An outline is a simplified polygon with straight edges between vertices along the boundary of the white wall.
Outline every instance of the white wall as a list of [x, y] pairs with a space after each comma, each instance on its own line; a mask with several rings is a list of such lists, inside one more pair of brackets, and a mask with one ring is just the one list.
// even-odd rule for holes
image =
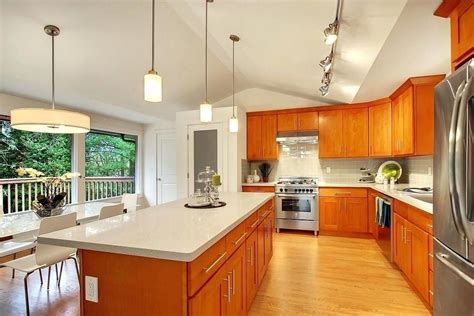
[[[238, 107], [236, 109], [236, 114], [239, 120], [239, 133], [229, 133], [228, 128], [228, 121], [232, 114], [232, 107], [213, 108], [213, 120], [212, 124], [221, 123], [225, 126], [223, 133], [225, 138], [226, 148], [224, 148], [223, 156], [227, 158], [222, 174], [222, 181], [226, 183], [223, 187], [226, 191], [235, 192], [241, 190], [241, 160], [245, 159], [246, 119], [245, 110]], [[178, 190], [177, 194], [178, 198], [183, 198], [187, 196], [188, 184], [187, 174], [188, 170], [188, 144], [187, 139], [188, 127], [192, 125], [202, 125], [199, 119], [199, 110], [179, 112], [176, 115], [176, 129], [177, 151], [177, 186]]]

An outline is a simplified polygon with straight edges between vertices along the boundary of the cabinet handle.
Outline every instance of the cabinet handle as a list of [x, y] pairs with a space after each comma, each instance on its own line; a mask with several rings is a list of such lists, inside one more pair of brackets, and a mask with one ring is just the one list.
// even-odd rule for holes
[[433, 228], [433, 225], [432, 224], [428, 224], [427, 225], [429, 228]]
[[429, 294], [432, 296], [434, 296], [434, 292], [431, 290], [429, 290]]
[[235, 276], [236, 272], [235, 274], [235, 269], [233, 269], [232, 272], [232, 295], [235, 295], [235, 286], [236, 288], [235, 283], [236, 283], [235, 280], [236, 277]]
[[265, 218], [268, 214], [269, 216], [270, 211], [266, 211], [261, 217], [261, 218]]
[[430, 255], [428, 256], [434, 258], [434, 255], [431, 253], [427, 254]]
[[232, 244], [237, 245], [247, 234], [247, 232], [244, 232], [244, 233], [240, 235], [240, 236], [237, 240], [233, 241], [232, 240]]
[[228, 273], [226, 278], [223, 280], [227, 282], [227, 295], [223, 295], [227, 300], [230, 304], [231, 300], [231, 273]]
[[336, 192], [335, 195], [338, 196], [344, 196], [351, 195], [351, 192]]
[[257, 225], [259, 221], [259, 219], [258, 219], [249, 227], [254, 228], [257, 226]]
[[248, 256], [247, 263], [251, 263], [249, 264], [252, 265], [252, 247], [251, 245], [249, 249], [248, 247]]
[[407, 233], [408, 231], [405, 227], [405, 239], [406, 243], [410, 243], [411, 242], [411, 238], [409, 241], [407, 238], [408, 234]]
[[406, 243], [405, 238], [405, 228], [406, 227], [402, 226], [402, 242], [405, 244]]
[[227, 254], [227, 252], [224, 252], [220, 254], [208, 267], [204, 267], [203, 269], [205, 273], [207, 273], [211, 271]]

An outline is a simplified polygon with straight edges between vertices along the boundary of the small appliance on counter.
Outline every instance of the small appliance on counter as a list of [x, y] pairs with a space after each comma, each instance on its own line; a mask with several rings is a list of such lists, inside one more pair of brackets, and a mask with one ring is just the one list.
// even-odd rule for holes
[[275, 187], [276, 203], [276, 228], [278, 233], [280, 229], [289, 229], [314, 231], [314, 235], [318, 235], [319, 231], [318, 180], [318, 177], [280, 177]]

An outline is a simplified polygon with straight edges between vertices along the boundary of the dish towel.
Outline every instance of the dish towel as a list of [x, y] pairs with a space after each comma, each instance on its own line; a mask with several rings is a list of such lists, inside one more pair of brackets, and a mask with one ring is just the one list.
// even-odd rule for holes
[[376, 214], [375, 219], [377, 224], [381, 227], [385, 227], [389, 228], [391, 224], [391, 206], [390, 202], [387, 201], [382, 198], [378, 197], [376, 197]]

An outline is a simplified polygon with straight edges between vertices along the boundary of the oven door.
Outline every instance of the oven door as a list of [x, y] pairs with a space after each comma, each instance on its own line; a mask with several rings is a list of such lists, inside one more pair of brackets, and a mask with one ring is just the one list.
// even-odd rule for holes
[[283, 219], [308, 220], [316, 220], [316, 194], [276, 194], [276, 218]]

